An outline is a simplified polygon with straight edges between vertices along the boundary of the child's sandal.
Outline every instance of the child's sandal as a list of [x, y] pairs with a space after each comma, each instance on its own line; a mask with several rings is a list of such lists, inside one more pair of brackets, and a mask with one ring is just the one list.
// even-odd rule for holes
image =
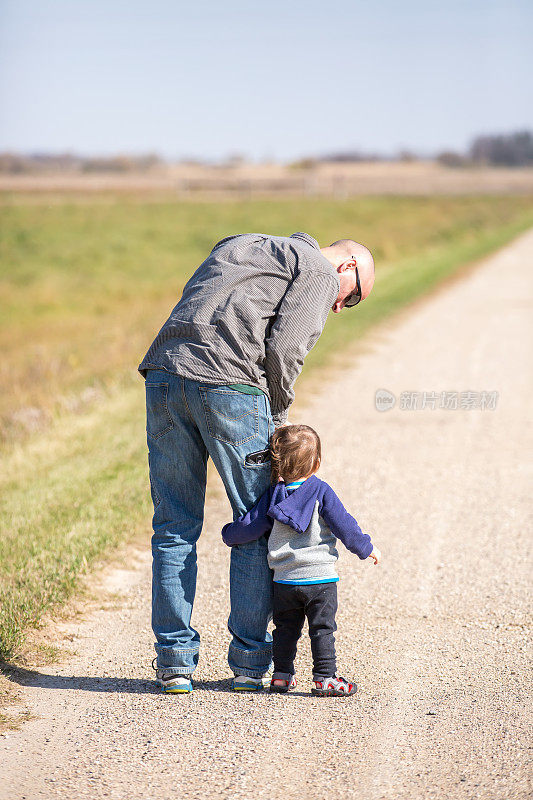
[[314, 676], [314, 688], [312, 688], [312, 694], [316, 696], [338, 697], [349, 696], [355, 694], [357, 690], [357, 685], [340, 677], [333, 676], [329, 678], [322, 678]]
[[286, 693], [297, 685], [295, 676], [288, 673], [274, 672], [272, 678], [270, 686], [270, 693]]

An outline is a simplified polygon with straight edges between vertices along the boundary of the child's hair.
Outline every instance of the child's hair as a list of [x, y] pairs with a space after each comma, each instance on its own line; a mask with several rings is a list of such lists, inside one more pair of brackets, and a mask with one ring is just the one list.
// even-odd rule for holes
[[287, 483], [301, 477], [307, 476], [317, 470], [321, 460], [321, 441], [315, 430], [308, 426], [300, 424], [282, 426], [275, 431], [270, 440], [271, 468], [271, 477], [272, 483], [277, 483], [280, 477]]

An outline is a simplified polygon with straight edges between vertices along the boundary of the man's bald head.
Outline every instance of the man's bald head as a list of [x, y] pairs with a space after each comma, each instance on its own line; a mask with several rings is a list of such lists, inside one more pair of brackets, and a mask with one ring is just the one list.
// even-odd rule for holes
[[346, 260], [354, 255], [360, 264], [362, 260], [367, 260], [368, 264], [374, 269], [374, 261], [371, 252], [366, 246], [351, 239], [341, 239], [332, 243], [327, 249], [337, 254], [342, 258]]
[[340, 292], [332, 310], [337, 313], [345, 306], [345, 302], [356, 289], [356, 267], [361, 287], [361, 300], [366, 299], [372, 290], [374, 283], [375, 266], [371, 252], [366, 246], [351, 239], [341, 239], [334, 242], [329, 246], [321, 249], [322, 253], [337, 271], [340, 283]]

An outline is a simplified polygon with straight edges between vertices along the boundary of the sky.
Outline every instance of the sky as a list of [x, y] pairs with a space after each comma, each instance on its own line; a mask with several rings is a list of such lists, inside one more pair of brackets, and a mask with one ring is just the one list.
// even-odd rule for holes
[[194, 158], [216, 160], [238, 155], [257, 160], [286, 160], [348, 150], [359, 150], [392, 154], [403, 148], [429, 155], [444, 149], [464, 149], [475, 135], [533, 129], [533, 2], [526, 0], [385, 0], [247, 0], [8, 0], [0, 0], [0, 151], [33, 152], [74, 152], [89, 155], [157, 153], [168, 159]]

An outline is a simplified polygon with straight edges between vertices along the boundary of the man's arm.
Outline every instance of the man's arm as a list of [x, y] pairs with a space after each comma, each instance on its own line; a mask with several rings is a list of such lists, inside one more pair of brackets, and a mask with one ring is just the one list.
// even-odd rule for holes
[[364, 560], [371, 554], [373, 547], [370, 536], [362, 532], [356, 520], [345, 508], [332, 488], [327, 485], [317, 510], [332, 532], [345, 546], [348, 550], [356, 554], [360, 559]]
[[257, 502], [250, 510], [233, 522], [225, 525], [222, 530], [222, 537], [224, 542], [229, 546], [247, 543], [258, 539], [263, 535], [271, 530], [273, 524], [273, 520], [267, 516], [267, 513], [272, 495], [273, 487], [271, 486], [264, 493]]
[[322, 332], [329, 312], [338, 294], [338, 286], [333, 275], [302, 269], [291, 283], [280, 304], [276, 318], [265, 344], [266, 355], [264, 365], [270, 396], [274, 423], [276, 427], [286, 422], [289, 407], [294, 399], [293, 385], [302, 368], [304, 358], [314, 345]]

